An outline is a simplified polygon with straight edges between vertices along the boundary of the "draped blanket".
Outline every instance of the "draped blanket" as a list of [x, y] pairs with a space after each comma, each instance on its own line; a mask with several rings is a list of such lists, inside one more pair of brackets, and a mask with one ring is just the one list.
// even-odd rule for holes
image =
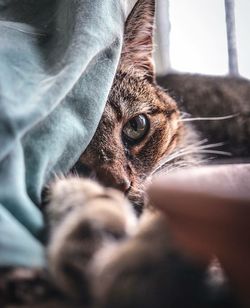
[[67, 172], [77, 160], [88, 144], [94, 133], [100, 119], [117, 66], [121, 48], [123, 28], [125, 17], [123, 1], [111, 0], [53, 0], [0, 0], [0, 266], [43, 266], [45, 262], [43, 245], [39, 239], [44, 226], [43, 218], [39, 206], [43, 187], [55, 174]]

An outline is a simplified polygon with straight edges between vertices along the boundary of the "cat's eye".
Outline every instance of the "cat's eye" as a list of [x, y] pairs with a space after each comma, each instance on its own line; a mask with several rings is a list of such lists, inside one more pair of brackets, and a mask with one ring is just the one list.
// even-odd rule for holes
[[132, 118], [127, 122], [123, 128], [123, 136], [125, 139], [125, 141], [134, 144], [139, 143], [144, 138], [148, 131], [150, 126], [148, 118], [143, 114], [141, 114]]

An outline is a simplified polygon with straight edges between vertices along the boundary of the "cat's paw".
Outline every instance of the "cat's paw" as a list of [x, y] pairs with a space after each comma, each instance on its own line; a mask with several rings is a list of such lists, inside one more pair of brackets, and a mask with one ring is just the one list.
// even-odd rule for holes
[[50, 271], [53, 279], [60, 289], [73, 298], [86, 302], [91, 299], [89, 284], [90, 277], [88, 268], [92, 259], [99, 250], [104, 246], [128, 236], [132, 232], [136, 224], [136, 219], [133, 213], [131, 206], [121, 193], [113, 189], [105, 188], [90, 180], [77, 178], [70, 178], [57, 181], [52, 187], [51, 194], [51, 200], [48, 206], [48, 218], [51, 222], [51, 237], [48, 249], [48, 256]]
[[115, 247], [112, 252], [103, 250], [92, 265], [93, 276], [94, 276], [92, 288], [98, 303], [98, 307], [107, 308], [113, 307], [126, 308], [133, 308], [142, 307], [146, 308], [157, 307], [212, 307], [206, 304], [206, 289], [204, 284], [206, 277], [206, 268], [202, 265], [196, 265], [184, 256], [180, 254], [173, 243], [166, 219], [157, 213], [153, 213], [150, 218], [145, 220], [137, 234], [132, 238], [127, 241], [121, 243]]

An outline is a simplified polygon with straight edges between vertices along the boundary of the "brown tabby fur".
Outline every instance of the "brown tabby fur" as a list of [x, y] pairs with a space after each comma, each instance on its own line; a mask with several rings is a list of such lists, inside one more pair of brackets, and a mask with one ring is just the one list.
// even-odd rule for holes
[[[124, 192], [133, 203], [137, 210], [141, 212], [143, 204], [143, 195], [145, 181], [154, 171], [163, 158], [167, 156], [180, 146], [183, 148], [189, 143], [195, 142], [195, 132], [190, 128], [184, 127], [180, 121], [180, 113], [175, 101], [158, 86], [155, 82], [152, 59], [152, 42], [154, 11], [154, 1], [139, 1], [127, 21], [125, 29], [124, 45], [119, 66], [114, 80], [102, 118], [93, 139], [81, 157], [78, 165], [85, 166], [92, 171], [99, 182], [106, 186], [112, 186]], [[122, 130], [125, 124], [132, 118], [141, 114], [147, 115], [150, 123], [149, 131], [143, 140], [138, 145], [130, 146], [122, 139]]]
[[[193, 264], [180, 255], [171, 240], [165, 218], [155, 210], [145, 208], [139, 222], [124, 195], [132, 202], [134, 208], [140, 213], [147, 202], [145, 198], [145, 186], [152, 175], [164, 167], [168, 172], [176, 168], [200, 164], [198, 134], [188, 125], [184, 125], [175, 101], [156, 84], [152, 61], [152, 39], [154, 19], [155, 0], [139, 0], [128, 18], [125, 28], [124, 42], [120, 62], [104, 112], [94, 137], [77, 164], [76, 169], [86, 171], [105, 187], [91, 181], [75, 178], [58, 180], [52, 187], [50, 204], [48, 210], [52, 233], [48, 251], [50, 272], [56, 285], [72, 300], [98, 307], [167, 307], [183, 307], [188, 302], [191, 307], [211, 307], [212, 302], [207, 291], [205, 267]], [[148, 132], [138, 144], [129, 144], [123, 137], [123, 128], [130, 119], [142, 114], [148, 118], [150, 125]], [[181, 289], [182, 297], [177, 296]]]
[[157, 80], [160, 85], [169, 90], [169, 94], [178, 102], [178, 106], [187, 112], [193, 117], [209, 117], [231, 115], [235, 115], [231, 119], [210, 121], [197, 121], [193, 122], [198, 130], [207, 138], [210, 143], [223, 142], [224, 144], [220, 149], [231, 153], [233, 157], [239, 159], [244, 158], [249, 160], [250, 150], [250, 81], [242, 77], [224, 76], [211, 76], [188, 74], [182, 74], [172, 73], [165, 76], [158, 77]]
[[[165, 219], [156, 213], [144, 213], [137, 228], [135, 216], [123, 195], [108, 188], [104, 188], [87, 180], [73, 179], [60, 180], [53, 186], [49, 214], [53, 232], [49, 248], [49, 260], [51, 272], [59, 287], [73, 299], [106, 307], [155, 307], [166, 301], [171, 301], [170, 290], [168, 298], [164, 291], [168, 278], [167, 272], [171, 273], [172, 269], [167, 259], [175, 253], [170, 244]], [[94, 137], [77, 164], [77, 169], [86, 170], [104, 186], [116, 188], [126, 195], [140, 214], [144, 204], [144, 185], [157, 168], [161, 168], [162, 159], [196, 141], [198, 137], [190, 127], [184, 126], [180, 120], [180, 113], [174, 100], [156, 84], [152, 61], [152, 39], [154, 19], [155, 0], [140, 0], [135, 6], [128, 19], [125, 27], [124, 44], [119, 65], [103, 115]], [[127, 144], [122, 135], [122, 129], [130, 119], [142, 114], [149, 118], [150, 128], [144, 138], [136, 145]], [[144, 291], [139, 289], [129, 294], [124, 288], [120, 275], [127, 275], [128, 283], [133, 290], [136, 283], [145, 283], [149, 293], [152, 288], [154, 294], [142, 305]], [[161, 297], [156, 301], [156, 279], [162, 280], [164, 301]], [[194, 155], [186, 155], [183, 161], [189, 165], [197, 163]], [[144, 271], [151, 271], [146, 277]], [[161, 267], [166, 262], [166, 269]], [[157, 270], [157, 264], [162, 264]]]
[[[50, 228], [50, 239], [48, 247], [48, 261], [51, 280], [75, 308], [83, 304], [93, 307], [121, 308], [130, 307], [212, 307], [212, 301], [206, 283], [206, 271], [204, 266], [194, 265], [180, 254], [172, 242], [165, 218], [155, 210], [151, 208], [144, 210], [140, 219], [136, 218], [133, 208], [140, 214], [147, 203], [145, 199], [145, 186], [152, 175], [165, 168], [169, 173], [172, 169], [200, 164], [200, 159], [198, 142], [199, 138], [195, 130], [181, 121], [181, 115], [175, 101], [156, 84], [152, 61], [152, 39], [154, 20], [155, 0], [138, 0], [126, 23], [121, 59], [103, 115], [93, 139], [77, 163], [76, 170], [94, 177], [97, 181], [72, 177], [56, 181], [51, 188], [50, 202], [47, 211]], [[122, 129], [131, 118], [143, 114], [149, 119], [150, 127], [144, 138], [136, 145], [127, 144], [122, 135]]]

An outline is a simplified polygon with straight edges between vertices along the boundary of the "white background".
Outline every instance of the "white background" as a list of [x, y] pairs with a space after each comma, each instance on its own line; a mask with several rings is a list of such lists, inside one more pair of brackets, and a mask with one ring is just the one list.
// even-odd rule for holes
[[[171, 24], [170, 39], [170, 61], [173, 69], [183, 72], [192, 72], [208, 74], [222, 75], [228, 73], [228, 64], [225, 17], [224, 0], [170, 0], [170, 20]], [[235, 0], [236, 28], [239, 70], [241, 75], [250, 78], [250, 0]]]

